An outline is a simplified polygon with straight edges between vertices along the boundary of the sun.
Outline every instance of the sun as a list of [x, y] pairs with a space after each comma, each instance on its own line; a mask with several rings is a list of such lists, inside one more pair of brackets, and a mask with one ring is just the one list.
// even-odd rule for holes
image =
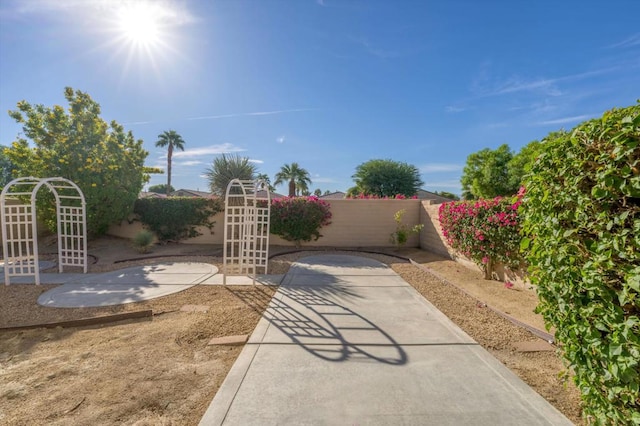
[[134, 45], [143, 47], [147, 47], [157, 44], [161, 41], [161, 16], [158, 9], [153, 4], [145, 2], [138, 2], [122, 7], [118, 12], [118, 28], [121, 33], [122, 37]]

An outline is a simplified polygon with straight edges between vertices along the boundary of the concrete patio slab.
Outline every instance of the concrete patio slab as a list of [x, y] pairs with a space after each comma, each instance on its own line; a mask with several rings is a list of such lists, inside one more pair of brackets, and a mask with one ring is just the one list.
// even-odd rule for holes
[[[571, 425], [570, 421], [487, 352], [407, 284], [399, 286], [398, 278], [368, 259], [334, 255], [309, 257], [300, 260], [289, 272], [201, 421], [200, 425], [332, 425], [336, 424], [401, 425]], [[358, 271], [358, 262], [362, 262], [362, 270]]]
[[38, 299], [38, 304], [49, 307], [86, 307], [107, 306], [137, 302], [164, 296], [185, 290], [198, 284], [217, 272], [217, 268], [209, 264], [189, 262], [183, 263], [176, 262], [146, 266], [138, 266], [101, 274], [76, 274], [75, 279], [42, 294]]

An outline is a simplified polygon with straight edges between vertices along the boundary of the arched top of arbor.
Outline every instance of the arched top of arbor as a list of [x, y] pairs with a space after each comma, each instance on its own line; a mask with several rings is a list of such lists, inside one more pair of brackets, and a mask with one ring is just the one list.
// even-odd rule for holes
[[1, 192], [0, 199], [3, 203], [7, 197], [15, 199], [20, 199], [20, 197], [29, 196], [31, 203], [35, 202], [39, 189], [43, 186], [47, 187], [55, 197], [57, 202], [66, 205], [80, 204], [80, 207], [85, 207], [85, 201], [84, 195], [78, 186], [73, 182], [65, 178], [59, 177], [44, 178], [28, 177], [24, 177], [15, 179], [8, 183]]
[[229, 182], [226, 191], [225, 202], [228, 206], [247, 205], [252, 205], [251, 200], [264, 200], [270, 203], [270, 195], [268, 184], [263, 180], [248, 180], [234, 179]]
[[[58, 240], [58, 258], [59, 272], [63, 272], [63, 266], [83, 267], [85, 274], [87, 269], [86, 205], [84, 194], [74, 182], [62, 177], [41, 178], [31, 177], [13, 179], [5, 186], [0, 194], [0, 215], [2, 226], [2, 244], [3, 242], [5, 284], [10, 284], [10, 276], [35, 276], [35, 284], [40, 284], [37, 236], [36, 200], [39, 190], [44, 186], [52, 193], [56, 201], [56, 209]], [[6, 203], [11, 199], [13, 203]]]

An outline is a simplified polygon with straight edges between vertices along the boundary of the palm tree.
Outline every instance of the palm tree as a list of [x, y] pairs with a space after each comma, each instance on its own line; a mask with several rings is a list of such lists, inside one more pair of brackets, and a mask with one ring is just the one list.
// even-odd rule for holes
[[173, 130], [169, 130], [164, 132], [158, 136], [158, 141], [156, 141], [155, 146], [160, 148], [167, 147], [168, 152], [167, 153], [167, 190], [166, 194], [169, 195], [171, 187], [171, 175], [172, 157], [174, 149], [178, 149], [184, 152], [184, 146], [185, 142], [181, 136], [177, 132]]
[[311, 182], [308, 171], [307, 171], [294, 162], [291, 165], [285, 164], [275, 176], [276, 179], [273, 185], [280, 185], [287, 181], [289, 185], [289, 197], [294, 197], [298, 193], [308, 191], [308, 186]]
[[269, 189], [269, 192], [275, 192], [275, 188], [271, 183], [270, 179], [268, 175], [264, 173], [261, 173], [256, 175], [256, 180], [263, 180], [267, 185]]
[[226, 195], [227, 186], [232, 179], [248, 180], [253, 180], [256, 173], [256, 168], [255, 164], [251, 163], [248, 158], [237, 155], [223, 155], [214, 159], [211, 167], [207, 168], [204, 175], [208, 180], [211, 192], [222, 197]]

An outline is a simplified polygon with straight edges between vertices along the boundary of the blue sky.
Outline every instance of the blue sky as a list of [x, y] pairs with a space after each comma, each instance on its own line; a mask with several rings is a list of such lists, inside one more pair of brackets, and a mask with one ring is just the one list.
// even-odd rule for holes
[[[219, 153], [237, 153], [254, 161], [259, 171], [273, 177], [283, 164], [297, 162], [311, 173], [312, 189], [344, 191], [354, 185], [351, 177], [360, 163], [379, 158], [411, 163], [420, 169], [425, 189], [460, 193], [460, 176], [468, 154], [507, 143], [515, 150], [555, 130], [570, 128], [613, 107], [632, 106], [640, 96], [640, 2], [636, 0], [587, 1], [365, 0], [166, 0], [150, 2], [106, 0], [0, 0], [0, 145], [10, 145], [22, 129], [6, 114], [20, 100], [47, 105], [66, 105], [62, 92], [66, 85], [89, 93], [102, 106], [102, 118], [119, 122], [144, 142], [149, 154], [146, 165], [166, 167], [166, 151], [154, 147], [158, 134], [173, 128], [186, 140], [186, 150], [174, 155], [172, 186], [207, 191], [207, 181], [201, 175]], [[166, 175], [153, 175], [150, 184], [166, 183]]]

